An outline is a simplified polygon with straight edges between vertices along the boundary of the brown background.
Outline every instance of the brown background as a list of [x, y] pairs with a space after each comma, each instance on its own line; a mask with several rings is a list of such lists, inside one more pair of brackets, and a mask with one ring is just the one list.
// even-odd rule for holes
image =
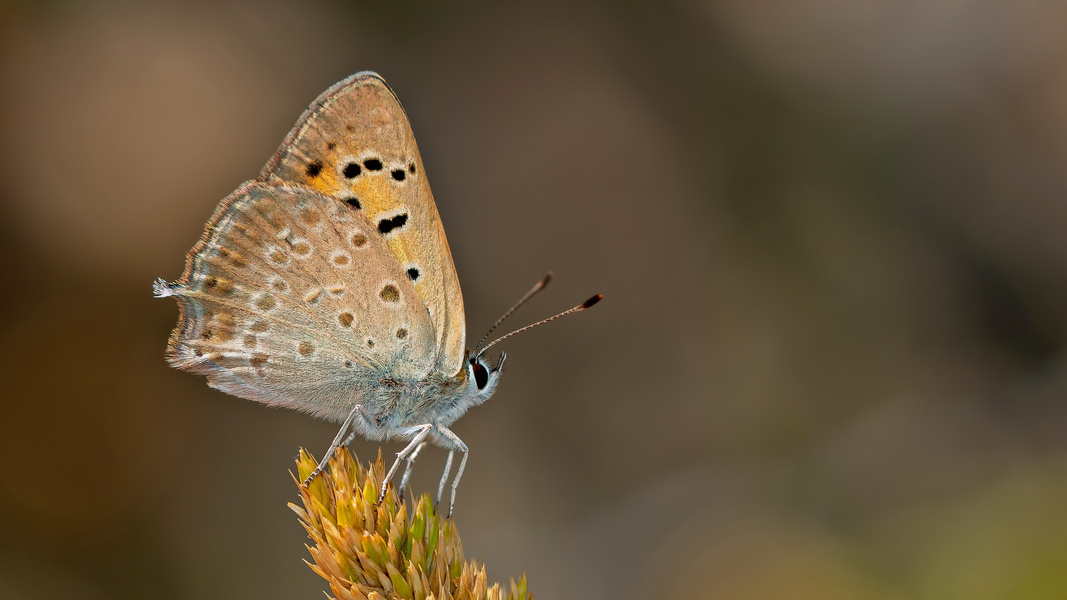
[[[308, 102], [329, 85], [357, 70], [376, 69], [392, 84], [409, 112], [451, 242], [474, 339], [548, 268], [556, 272], [555, 284], [514, 322], [518, 325], [603, 291], [607, 299], [596, 310], [509, 341], [509, 371], [494, 399], [455, 425], [473, 450], [456, 509], [467, 552], [485, 559], [495, 580], [526, 572], [539, 599], [692, 598], [1067, 598], [1067, 278], [1067, 9], [1055, 0], [1002, 3], [959, 0], [859, 0], [498, 3], [55, 2], [0, 2], [0, 573], [0, 597], [11, 599], [319, 598], [323, 585], [303, 563], [305, 535], [285, 505], [297, 497], [287, 472], [300, 445], [322, 453], [335, 426], [216, 393], [198, 377], [168, 369], [161, 355], [178, 310], [150, 294], [154, 277], [175, 278], [216, 202], [258, 171]], [[437, 449], [420, 457], [415, 489], [434, 487], [445, 454]], [[361, 441], [354, 450], [369, 458], [378, 446]]]

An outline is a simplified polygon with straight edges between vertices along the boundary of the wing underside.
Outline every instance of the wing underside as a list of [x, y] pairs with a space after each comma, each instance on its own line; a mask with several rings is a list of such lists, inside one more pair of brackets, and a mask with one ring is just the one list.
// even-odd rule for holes
[[213, 386], [243, 398], [294, 408], [329, 418], [342, 418], [355, 402], [373, 401], [383, 373], [399, 380], [421, 381], [434, 367], [436, 337], [430, 316], [403, 268], [364, 215], [347, 204], [302, 186], [276, 183], [247, 182], [219, 205], [202, 238], [190, 252], [182, 279], [174, 284], [157, 284], [157, 295], [177, 297], [182, 314], [169, 342], [167, 358], [174, 366], [206, 375]]
[[259, 176], [262, 181], [283, 181], [305, 185], [359, 209], [403, 270], [428, 312], [433, 326], [435, 345], [434, 365], [438, 371], [452, 375], [461, 368], [465, 344], [465, 328], [462, 295], [444, 231], [406, 114], [392, 91], [377, 74], [366, 72], [351, 76], [328, 89], [306, 111]]

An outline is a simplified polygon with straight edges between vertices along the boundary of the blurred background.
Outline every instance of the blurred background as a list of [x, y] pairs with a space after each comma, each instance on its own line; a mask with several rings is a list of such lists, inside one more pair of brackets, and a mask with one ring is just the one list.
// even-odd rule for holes
[[[1067, 6], [1055, 0], [861, 0], [489, 3], [203, 2], [12, 1], [0, 3], [0, 418], [0, 597], [8, 599], [318, 598], [325, 585], [303, 563], [305, 534], [285, 504], [298, 498], [288, 472], [301, 445], [322, 454], [336, 426], [221, 394], [162, 360], [178, 307], [150, 295], [153, 278], [176, 279], [216, 202], [259, 171], [307, 104], [329, 85], [358, 70], [376, 69], [392, 84], [411, 118], [462, 280], [472, 340], [549, 268], [555, 283], [514, 321], [517, 326], [603, 292], [607, 299], [594, 310], [508, 341], [509, 370], [496, 396], [454, 426], [472, 449], [455, 517], [469, 556], [485, 559], [492, 580], [528, 574], [535, 597], [569, 599], [663, 598], [974, 599], [1067, 598], [1067, 166]], [[415, 470], [416, 491], [435, 487], [445, 452], [424, 451]], [[361, 440], [352, 449], [368, 460], [378, 446]]]

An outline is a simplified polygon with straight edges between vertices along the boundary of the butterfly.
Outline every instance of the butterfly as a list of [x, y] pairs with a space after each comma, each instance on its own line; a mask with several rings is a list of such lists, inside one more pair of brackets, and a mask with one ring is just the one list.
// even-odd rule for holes
[[[166, 358], [173, 367], [205, 375], [210, 386], [238, 397], [293, 409], [343, 423], [326, 454], [304, 485], [317, 477], [337, 448], [348, 445], [357, 433], [370, 440], [408, 439], [389, 471], [380, 491], [382, 496], [402, 460], [408, 462], [401, 483], [401, 497], [409, 479], [414, 459], [428, 442], [449, 450], [437, 497], [439, 503], [457, 451], [462, 454], [451, 488], [449, 515], [469, 453], [468, 447], [449, 427], [470, 408], [486, 401], [495, 392], [506, 357], [502, 352], [494, 366], [482, 357], [486, 348], [528, 326], [472, 351], [466, 349], [463, 301], [452, 257], [408, 119], [395, 95], [378, 73], [360, 72], [330, 87], [312, 103], [255, 180], [246, 182], [218, 205], [201, 238], [187, 254], [184, 273], [177, 282], [155, 281], [154, 295], [176, 298], [181, 314], [167, 346]], [[598, 295], [543, 322], [590, 307], [602, 297]], [[547, 276], [496, 324], [548, 283]]]

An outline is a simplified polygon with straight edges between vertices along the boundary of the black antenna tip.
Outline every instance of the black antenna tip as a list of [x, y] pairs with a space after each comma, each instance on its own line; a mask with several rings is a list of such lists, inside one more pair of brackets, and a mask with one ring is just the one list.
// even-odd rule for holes
[[581, 306], [582, 309], [587, 309], [593, 306], [599, 302], [603, 298], [603, 294], [597, 294], [584, 302]]
[[541, 281], [539, 285], [543, 288], [543, 287], [547, 286], [552, 279], [553, 275], [552, 271], [548, 271], [544, 277]]

